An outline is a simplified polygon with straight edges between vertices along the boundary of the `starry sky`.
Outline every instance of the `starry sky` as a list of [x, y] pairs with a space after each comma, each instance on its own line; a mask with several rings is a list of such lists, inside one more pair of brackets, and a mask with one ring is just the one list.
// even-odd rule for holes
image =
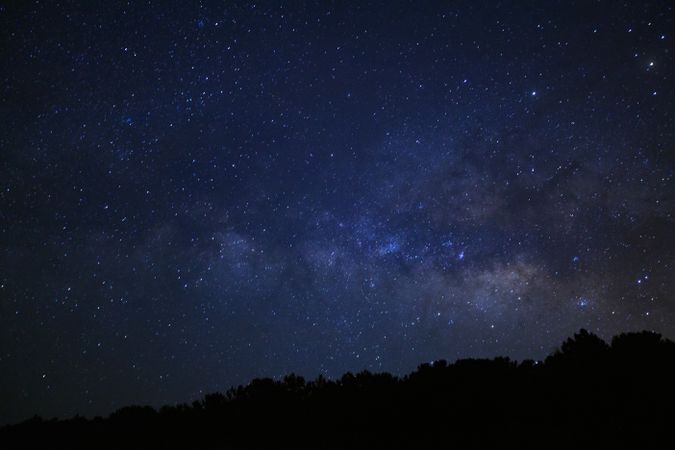
[[366, 369], [402, 374], [429, 360], [506, 355], [518, 359], [544, 357], [581, 326], [606, 338], [623, 331], [650, 329], [675, 338], [674, 237], [673, 3], [669, 1], [321, 2], [44, 1], [0, 1], [0, 399], [0, 423], [19, 421], [35, 413], [50, 416], [106, 414], [124, 405], [179, 403], [262, 376], [279, 377], [292, 371], [310, 378]]

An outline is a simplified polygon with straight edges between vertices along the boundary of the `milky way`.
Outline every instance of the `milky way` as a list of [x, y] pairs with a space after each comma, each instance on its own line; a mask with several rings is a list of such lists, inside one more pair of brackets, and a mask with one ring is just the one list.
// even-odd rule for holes
[[364, 370], [404, 373], [429, 360], [504, 355], [519, 359], [543, 357], [582, 326], [606, 338], [626, 330], [651, 329], [675, 338], [674, 233], [673, 3], [669, 2], [463, 2], [301, 3], [25, 1], [0, 3], [0, 398], [0, 420], [9, 423], [39, 413], [44, 415], [105, 414], [126, 404], [160, 404], [187, 401], [262, 376], [276, 377], [293, 372], [309, 377]]

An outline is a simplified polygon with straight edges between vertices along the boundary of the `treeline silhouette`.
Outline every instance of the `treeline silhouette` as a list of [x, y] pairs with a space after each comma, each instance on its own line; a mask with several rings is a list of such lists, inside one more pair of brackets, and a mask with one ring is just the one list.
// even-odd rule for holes
[[460, 360], [452, 364], [442, 361], [422, 365], [414, 372], [401, 378], [385, 373], [347, 373], [337, 381], [320, 377], [312, 382], [291, 374], [282, 380], [258, 379], [223, 393], [210, 394], [190, 405], [165, 406], [157, 410], [147, 406], [126, 406], [106, 418], [57, 420], [44, 420], [38, 417], [0, 429], [0, 448], [126, 449], [131, 448], [191, 449], [210, 448], [241, 449], [555, 449], [675, 449], [675, 343], [653, 332], [625, 333], [613, 338], [610, 344], [582, 329], [542, 362], [526, 361], [518, 363], [507, 358]]

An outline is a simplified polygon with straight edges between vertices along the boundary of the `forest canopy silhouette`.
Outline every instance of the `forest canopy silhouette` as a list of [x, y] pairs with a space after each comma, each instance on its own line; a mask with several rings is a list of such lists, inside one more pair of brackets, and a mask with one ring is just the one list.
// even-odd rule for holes
[[672, 430], [675, 404], [675, 343], [654, 332], [643, 331], [617, 335], [608, 344], [597, 336], [582, 329], [542, 362], [529, 360], [517, 362], [504, 357], [492, 359], [466, 359], [450, 364], [443, 360], [420, 365], [416, 371], [401, 377], [385, 373], [346, 373], [337, 381], [320, 377], [313, 381], [291, 374], [281, 380], [257, 379], [224, 393], [213, 393], [194, 403], [162, 407], [158, 410], [148, 406], [127, 406], [105, 417], [44, 420], [37, 416], [22, 423], [0, 429], [0, 445], [4, 448], [230, 448], [234, 449], [459, 448], [675, 448]]

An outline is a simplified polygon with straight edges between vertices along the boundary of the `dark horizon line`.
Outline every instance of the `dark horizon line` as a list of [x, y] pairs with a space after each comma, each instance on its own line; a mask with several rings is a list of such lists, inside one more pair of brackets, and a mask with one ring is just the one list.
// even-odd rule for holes
[[334, 383], [339, 384], [348, 377], [369, 376], [386, 376], [397, 382], [405, 381], [422, 370], [435, 367], [449, 368], [461, 366], [462, 364], [488, 362], [497, 363], [507, 363], [513, 365], [517, 368], [526, 367], [542, 367], [565, 355], [564, 347], [580, 340], [592, 340], [598, 345], [604, 345], [608, 351], [612, 350], [617, 340], [633, 337], [646, 336], [662, 344], [675, 346], [675, 341], [654, 330], [625, 331], [614, 335], [607, 342], [596, 334], [580, 327], [579, 331], [566, 339], [543, 359], [512, 359], [508, 356], [478, 357], [470, 357], [456, 358], [452, 363], [445, 359], [439, 359], [421, 363], [413, 370], [404, 374], [400, 374], [384, 371], [372, 371], [368, 369], [363, 369], [357, 372], [348, 371], [337, 377], [331, 377], [320, 374], [313, 379], [308, 379], [294, 372], [288, 373], [282, 376], [267, 376], [251, 378], [247, 384], [231, 385], [226, 391], [214, 391], [203, 394], [200, 398], [185, 402], [166, 403], [160, 406], [153, 406], [149, 404], [132, 404], [120, 407], [105, 415], [89, 415], [76, 413], [72, 416], [53, 416], [45, 418], [36, 413], [20, 421], [9, 423], [0, 424], [0, 432], [9, 428], [31, 423], [61, 423], [76, 420], [84, 420], [88, 422], [102, 421], [108, 420], [115, 415], [128, 409], [139, 408], [146, 410], [150, 409], [159, 414], [165, 409], [182, 407], [195, 408], [199, 403], [203, 404], [209, 397], [221, 396], [229, 401], [235, 393], [259, 383], [268, 383], [283, 384], [289, 381], [300, 382], [306, 386]]

